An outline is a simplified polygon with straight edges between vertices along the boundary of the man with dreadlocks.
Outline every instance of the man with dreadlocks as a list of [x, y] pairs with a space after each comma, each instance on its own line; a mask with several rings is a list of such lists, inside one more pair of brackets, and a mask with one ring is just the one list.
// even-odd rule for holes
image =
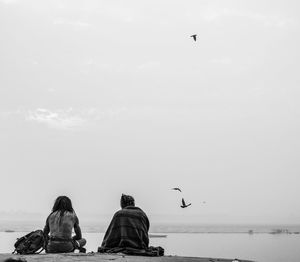
[[98, 248], [98, 252], [104, 253], [105, 252], [110, 253], [114, 253], [121, 252], [133, 255], [152, 255], [146, 253], [149, 252], [149, 238], [148, 234], [149, 226], [149, 221], [147, 215], [140, 208], [135, 206], [135, 202], [133, 197], [128, 195], [122, 194], [120, 202], [121, 210], [117, 211], [114, 215], [110, 224], [105, 234], [101, 247]]
[[[66, 196], [59, 196], [55, 201], [51, 214], [47, 218], [45, 227], [44, 228], [44, 234], [46, 241], [46, 253], [61, 253], [74, 252], [75, 248], [79, 250], [79, 252], [85, 253], [86, 251], [83, 246], [86, 244], [86, 240], [82, 236], [78, 218], [72, 206], [71, 200]], [[72, 232], [74, 228], [75, 234], [72, 238]]]

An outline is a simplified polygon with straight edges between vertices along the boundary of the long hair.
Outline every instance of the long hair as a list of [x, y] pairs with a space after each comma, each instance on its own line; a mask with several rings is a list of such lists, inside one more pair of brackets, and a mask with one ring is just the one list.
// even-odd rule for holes
[[59, 196], [55, 201], [54, 205], [52, 209], [52, 213], [58, 211], [60, 214], [61, 217], [65, 212], [69, 212], [73, 213], [74, 211], [71, 200], [66, 196]]

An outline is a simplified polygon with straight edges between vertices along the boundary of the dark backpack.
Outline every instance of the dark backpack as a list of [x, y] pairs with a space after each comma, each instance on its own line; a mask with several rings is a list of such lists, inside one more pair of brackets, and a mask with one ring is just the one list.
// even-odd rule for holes
[[45, 240], [44, 235], [42, 230], [35, 230], [37, 231], [33, 231], [22, 237], [17, 239], [16, 243], [14, 245], [15, 249], [13, 253], [22, 254], [32, 254], [37, 253], [38, 250], [40, 250], [38, 253], [42, 252], [44, 248], [45, 242]]

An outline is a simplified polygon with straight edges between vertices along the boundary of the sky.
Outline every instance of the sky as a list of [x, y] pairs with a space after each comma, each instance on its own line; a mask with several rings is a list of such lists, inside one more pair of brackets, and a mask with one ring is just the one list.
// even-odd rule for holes
[[[126, 1], [78, 0], [0, 0], [0, 171], [1, 177], [0, 214], [40, 214], [45, 217], [50, 211], [57, 196], [66, 195], [70, 197], [79, 218], [100, 220], [105, 215], [111, 216], [119, 207], [119, 200], [122, 193], [133, 195], [137, 205], [143, 209], [152, 221], [195, 223], [299, 223], [300, 219], [300, 163], [298, 158], [300, 151], [300, 85], [300, 34], [299, 1], [270, 1], [264, 0], [240, 1], [192, 0], [184, 1], [170, 0], [158, 1], [130, 0]], [[189, 208], [180, 209], [181, 197], [192, 204]], [[192, 41], [191, 34], [197, 34], [197, 41]], [[179, 186], [182, 193], [170, 189]]]

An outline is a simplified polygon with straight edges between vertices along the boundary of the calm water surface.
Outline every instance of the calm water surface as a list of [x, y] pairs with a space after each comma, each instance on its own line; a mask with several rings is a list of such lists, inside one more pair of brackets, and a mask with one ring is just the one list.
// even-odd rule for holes
[[[166, 255], [192, 256], [230, 258], [240, 258], [264, 262], [300, 262], [300, 234], [280, 234], [276, 235], [270, 234], [254, 234], [252, 235], [240, 233], [167, 233], [167, 238], [150, 238], [150, 245], [157, 246], [159, 245], [165, 248]], [[26, 234], [26, 232], [14, 232], [12, 233], [0, 232], [0, 253], [8, 253], [13, 251], [13, 245], [17, 238]], [[96, 251], [103, 239], [104, 233], [82, 233], [87, 240], [87, 251]]]

